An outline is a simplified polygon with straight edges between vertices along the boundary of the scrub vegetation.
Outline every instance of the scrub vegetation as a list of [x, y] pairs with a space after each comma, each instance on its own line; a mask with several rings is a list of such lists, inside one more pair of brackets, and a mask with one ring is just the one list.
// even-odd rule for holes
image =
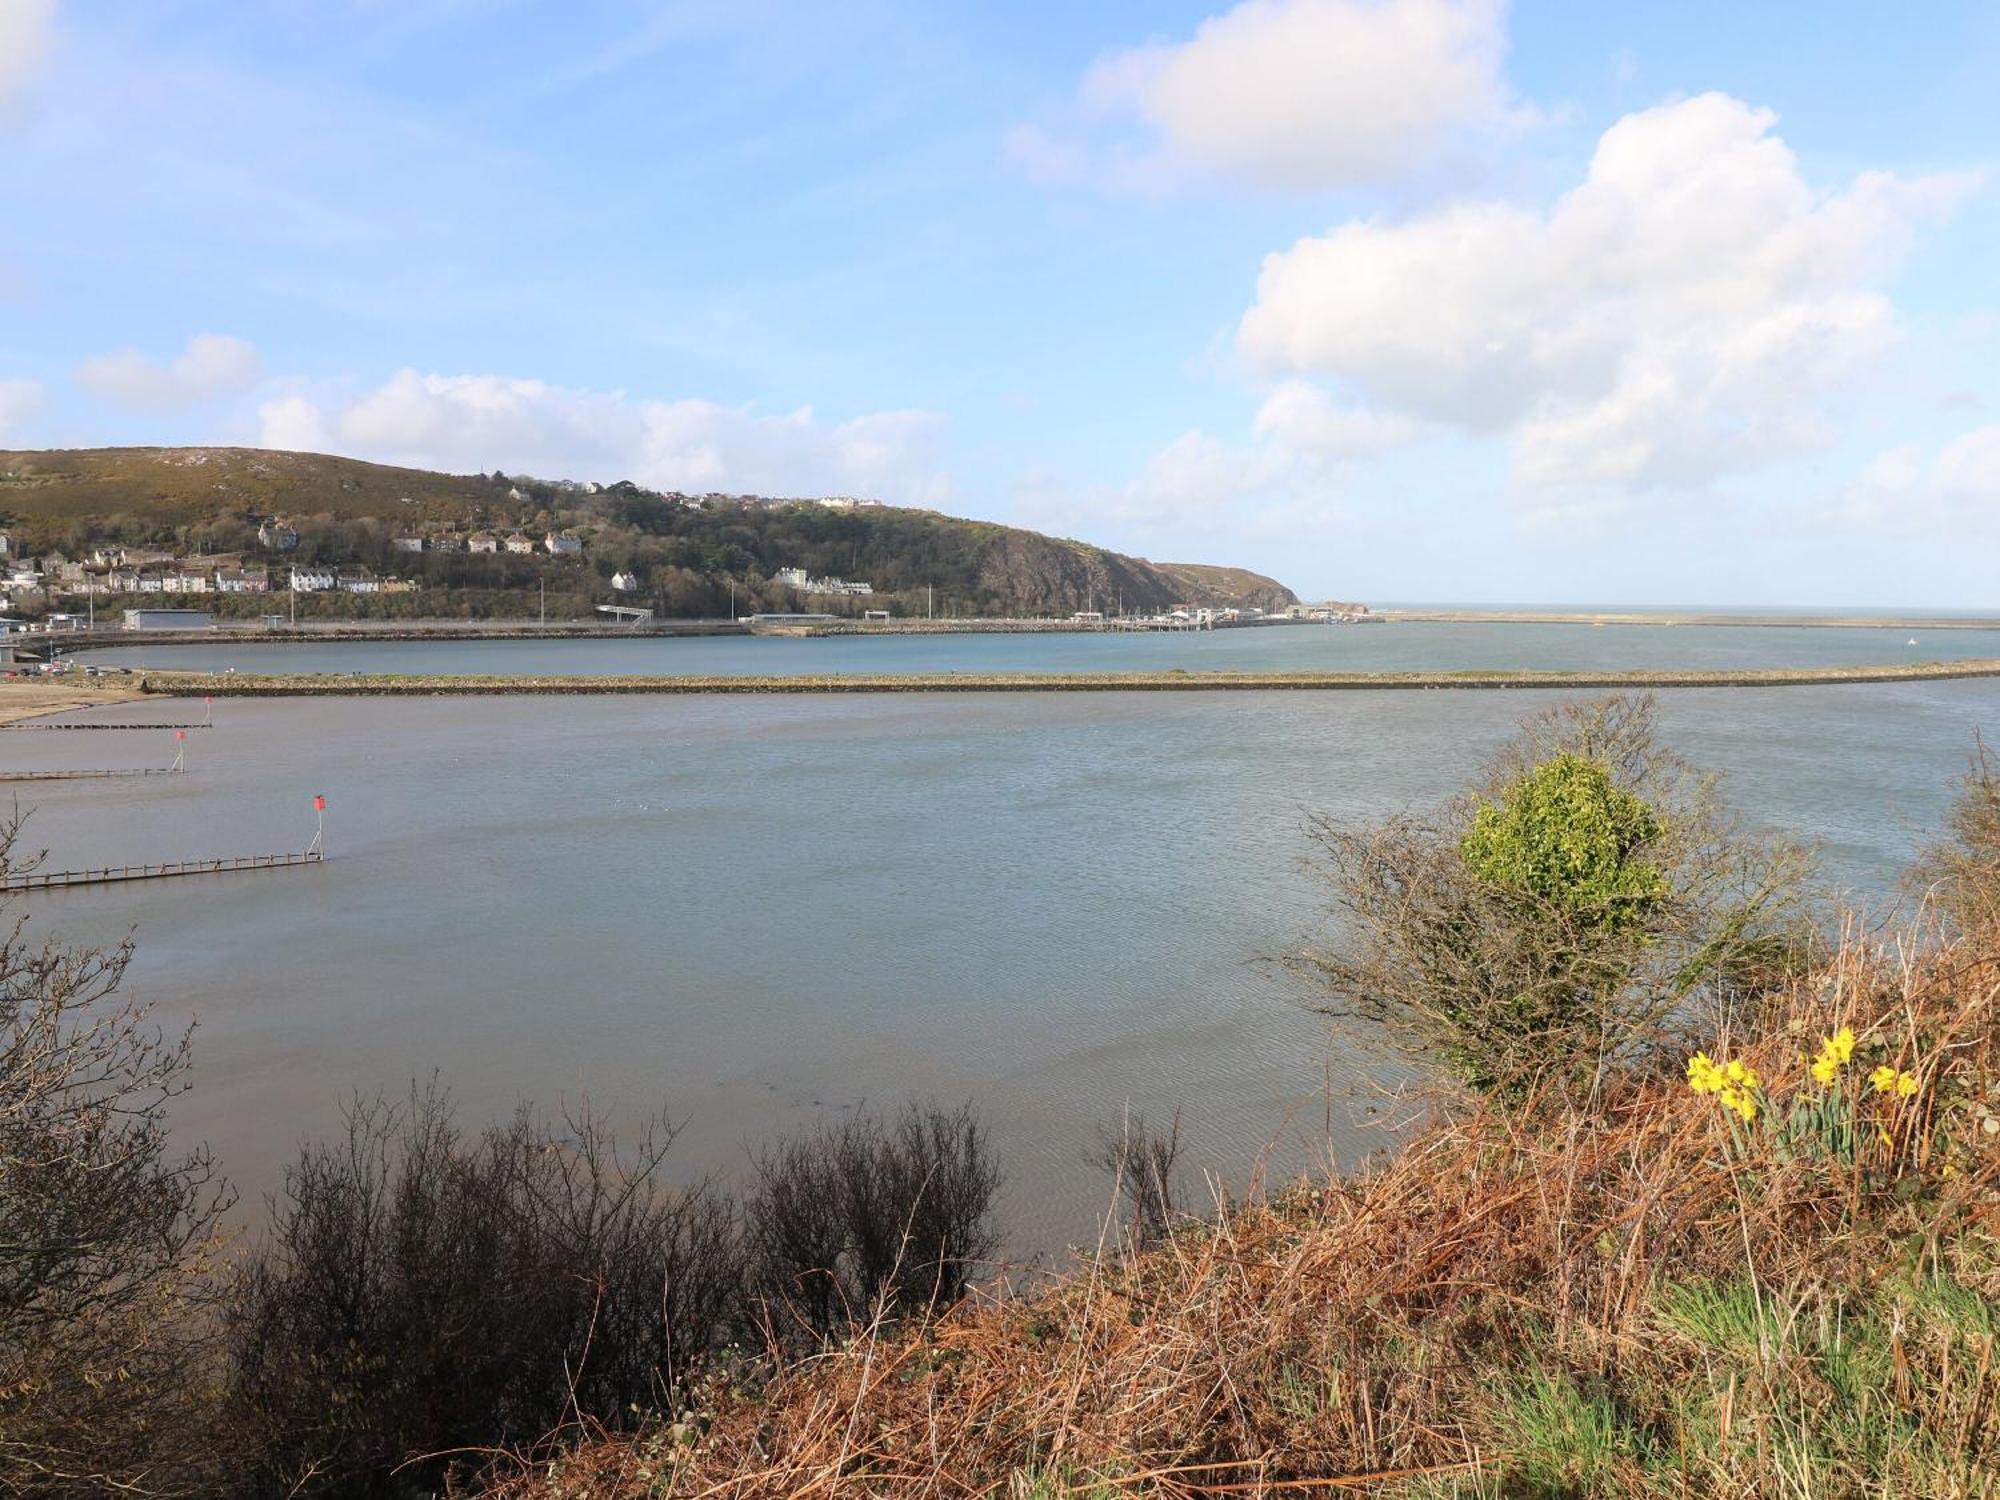
[[[1113, 1121], [1081, 1149], [1119, 1182], [1125, 1210], [1071, 1269], [1013, 1281], [989, 1274], [998, 1168], [976, 1116], [930, 1103], [844, 1122], [763, 1149], [735, 1192], [670, 1179], [666, 1122], [620, 1146], [596, 1121], [522, 1116], [476, 1133], [460, 1130], [441, 1091], [355, 1104], [346, 1136], [301, 1155], [256, 1246], [215, 1246], [210, 1167], [171, 1156], [148, 1108], [179, 1078], [186, 1052], [118, 999], [116, 957], [7, 949], [0, 1480], [15, 1493], [487, 1495], [496, 1500], [623, 1500], [627, 1497], [1293, 1495], [1347, 1487], [1390, 1496], [1992, 1495], [2000, 1481], [2000, 865], [1990, 764], [1980, 755], [1897, 920], [1875, 926], [1813, 906], [1804, 858], [1729, 821], [1709, 779], [1658, 746], [1645, 702], [1612, 701], [1545, 715], [1464, 799], [1367, 828], [1318, 825], [1336, 922], [1298, 965], [1338, 1024], [1425, 1066], [1399, 1135], [1378, 1160], [1244, 1202], [1191, 1199], [1179, 1170], [1179, 1122]], [[97, 1162], [116, 1163], [134, 1190], [110, 1199], [85, 1187]], [[100, 1033], [74, 1007], [124, 1019]]]

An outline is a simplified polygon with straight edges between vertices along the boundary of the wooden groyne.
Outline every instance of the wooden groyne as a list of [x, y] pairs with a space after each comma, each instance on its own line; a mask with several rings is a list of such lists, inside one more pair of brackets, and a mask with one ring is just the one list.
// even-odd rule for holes
[[314, 849], [299, 853], [246, 856], [90, 869], [11, 874], [0, 880], [0, 890], [15, 891], [62, 889], [83, 886], [239, 871], [280, 869], [323, 863], [324, 854]]
[[112, 769], [42, 770], [20, 772], [12, 771], [0, 772], [0, 783], [36, 782], [177, 775], [184, 774], [184, 767], [178, 764], [167, 767]]
[[233, 674], [225, 677], [194, 673], [148, 672], [136, 680], [141, 692], [157, 695], [239, 697], [642, 695], [931, 694], [939, 693], [1470, 690], [1646, 690], [1690, 688], [1862, 685], [2000, 677], [2000, 658], [1855, 667], [1721, 670], [1374, 672], [1192, 672], [863, 674], [800, 676], [581, 676]]
[[0, 724], [0, 731], [119, 731], [212, 729], [214, 725], [210, 721], [89, 723], [18, 721]]

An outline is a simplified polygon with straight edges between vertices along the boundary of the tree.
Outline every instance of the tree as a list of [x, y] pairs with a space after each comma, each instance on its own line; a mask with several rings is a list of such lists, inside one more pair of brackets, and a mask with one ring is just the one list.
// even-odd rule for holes
[[1562, 706], [1531, 719], [1474, 790], [1437, 808], [1354, 828], [1322, 817], [1312, 823], [1337, 922], [1330, 941], [1295, 955], [1292, 963], [1324, 992], [1323, 1014], [1363, 1022], [1480, 1090], [1520, 1095], [1538, 1080], [1578, 1091], [1608, 1064], [1638, 1063], [1659, 1046], [1672, 1019], [1699, 1005], [1735, 1007], [1760, 993], [1802, 958], [1811, 931], [1801, 889], [1808, 862], [1800, 851], [1741, 829], [1718, 800], [1715, 781], [1657, 743], [1649, 696]]
[[[167, 1104], [186, 1087], [190, 1036], [169, 1037], [119, 991], [132, 951], [33, 943], [0, 892], [0, 1492], [54, 1496], [124, 1493], [153, 1496], [212, 1493], [217, 1449], [203, 1434], [215, 1372], [205, 1314], [215, 1227], [230, 1199], [205, 1150], [177, 1156], [167, 1142]], [[0, 881], [36, 862], [16, 855], [19, 817], [0, 823]]]
[[2000, 928], [2000, 769], [1983, 739], [1977, 743], [1967, 772], [1960, 778], [1946, 817], [1946, 835], [1923, 850], [1905, 881], [1921, 897], [1932, 902], [1958, 935]]

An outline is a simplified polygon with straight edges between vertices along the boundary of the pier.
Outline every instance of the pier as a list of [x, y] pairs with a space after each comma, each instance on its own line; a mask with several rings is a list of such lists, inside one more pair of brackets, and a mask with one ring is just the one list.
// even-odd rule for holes
[[244, 856], [88, 869], [10, 874], [0, 880], [0, 891], [50, 890], [104, 884], [252, 870], [268, 870], [320, 864], [324, 859], [324, 853], [317, 847], [302, 852]]

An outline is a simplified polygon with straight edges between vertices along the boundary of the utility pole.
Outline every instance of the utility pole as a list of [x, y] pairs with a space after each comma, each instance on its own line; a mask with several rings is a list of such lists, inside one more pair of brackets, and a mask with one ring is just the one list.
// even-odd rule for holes
[[927, 595], [926, 618], [929, 622], [933, 617], [933, 589], [931, 585], [927, 583], [926, 590]]
[[730, 581], [730, 612], [732, 624], [738, 620], [735, 600], [736, 594], [736, 583], [733, 577]]
[[540, 623], [546, 626], [546, 583], [545, 576], [539, 579], [540, 589]]

